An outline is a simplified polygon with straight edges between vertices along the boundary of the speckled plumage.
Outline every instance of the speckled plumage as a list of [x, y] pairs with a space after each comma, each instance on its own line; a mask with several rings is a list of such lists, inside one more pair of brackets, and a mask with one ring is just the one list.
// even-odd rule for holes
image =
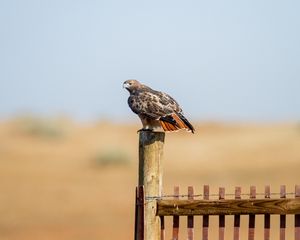
[[128, 104], [132, 111], [138, 115], [142, 122], [144, 130], [145, 129], [155, 130], [156, 128], [161, 127], [166, 131], [175, 131], [181, 129], [185, 129], [189, 131], [194, 132], [194, 128], [183, 115], [182, 110], [176, 100], [167, 94], [159, 91], [154, 90], [147, 86], [140, 83], [136, 80], [128, 80], [124, 82], [123, 86], [129, 91], [130, 95], [128, 99]]

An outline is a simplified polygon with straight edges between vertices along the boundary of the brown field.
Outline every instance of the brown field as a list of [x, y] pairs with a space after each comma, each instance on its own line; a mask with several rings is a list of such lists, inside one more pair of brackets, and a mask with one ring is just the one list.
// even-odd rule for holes
[[[106, 122], [79, 124], [64, 119], [52, 120], [28, 119], [24, 118], [0, 122], [0, 240], [7, 240], [61, 240], [133, 239], [134, 219], [134, 193], [137, 180], [137, 150], [138, 136], [136, 132], [140, 125], [123, 125]], [[234, 186], [242, 186], [248, 193], [250, 184], [257, 185], [257, 192], [263, 192], [265, 184], [270, 184], [272, 192], [278, 192], [280, 184], [287, 184], [287, 192], [292, 192], [296, 183], [300, 184], [300, 125], [292, 123], [278, 124], [243, 124], [201, 123], [196, 126], [196, 134], [181, 132], [167, 135], [164, 156], [164, 193], [172, 193], [173, 185], [179, 185], [182, 191], [186, 192], [189, 185], [194, 185], [196, 193], [201, 193], [203, 184], [209, 184], [213, 192], [217, 193], [219, 185], [225, 187], [227, 193], [234, 191]], [[270, 239], [278, 239], [278, 218], [275, 216], [271, 226], [277, 228]], [[288, 217], [287, 239], [292, 239], [291, 227], [294, 219]], [[258, 218], [257, 236], [262, 239], [262, 219]], [[197, 225], [195, 233], [198, 237], [201, 229], [201, 217], [196, 220]], [[242, 217], [242, 226], [247, 227], [247, 218]], [[185, 233], [185, 219], [183, 219], [181, 232]], [[227, 230], [226, 239], [231, 239], [231, 232]], [[211, 230], [211, 236], [216, 236], [217, 230]], [[228, 216], [228, 224], [232, 226], [232, 219]], [[248, 232], [242, 231], [243, 240]], [[170, 231], [170, 220], [166, 224]], [[168, 230], [167, 239], [171, 238]]]

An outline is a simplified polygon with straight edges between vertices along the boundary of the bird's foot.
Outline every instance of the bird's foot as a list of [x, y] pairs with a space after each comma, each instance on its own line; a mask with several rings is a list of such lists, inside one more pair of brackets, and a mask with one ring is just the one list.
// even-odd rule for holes
[[141, 129], [140, 129], [136, 132], [138, 133], [142, 131], [153, 132], [153, 129], [147, 129], [149, 128], [145, 129], [147, 128], [143, 128]]

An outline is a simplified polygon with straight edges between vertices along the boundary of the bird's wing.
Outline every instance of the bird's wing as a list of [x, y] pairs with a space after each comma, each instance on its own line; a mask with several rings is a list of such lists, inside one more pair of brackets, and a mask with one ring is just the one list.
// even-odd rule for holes
[[155, 91], [151, 89], [142, 91], [135, 95], [130, 96], [128, 100], [128, 103], [133, 112], [144, 115], [147, 117], [154, 119], [159, 119], [163, 117], [167, 116], [174, 112], [182, 112], [182, 111], [177, 102], [170, 96], [168, 94], [157, 91]]

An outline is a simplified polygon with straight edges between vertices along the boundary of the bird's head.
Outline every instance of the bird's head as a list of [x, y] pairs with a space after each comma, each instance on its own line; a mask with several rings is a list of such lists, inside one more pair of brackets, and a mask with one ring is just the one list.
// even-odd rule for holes
[[136, 80], [132, 79], [128, 79], [130, 80], [126, 80], [123, 84], [123, 88], [126, 88], [130, 93], [142, 87], [142, 84]]

